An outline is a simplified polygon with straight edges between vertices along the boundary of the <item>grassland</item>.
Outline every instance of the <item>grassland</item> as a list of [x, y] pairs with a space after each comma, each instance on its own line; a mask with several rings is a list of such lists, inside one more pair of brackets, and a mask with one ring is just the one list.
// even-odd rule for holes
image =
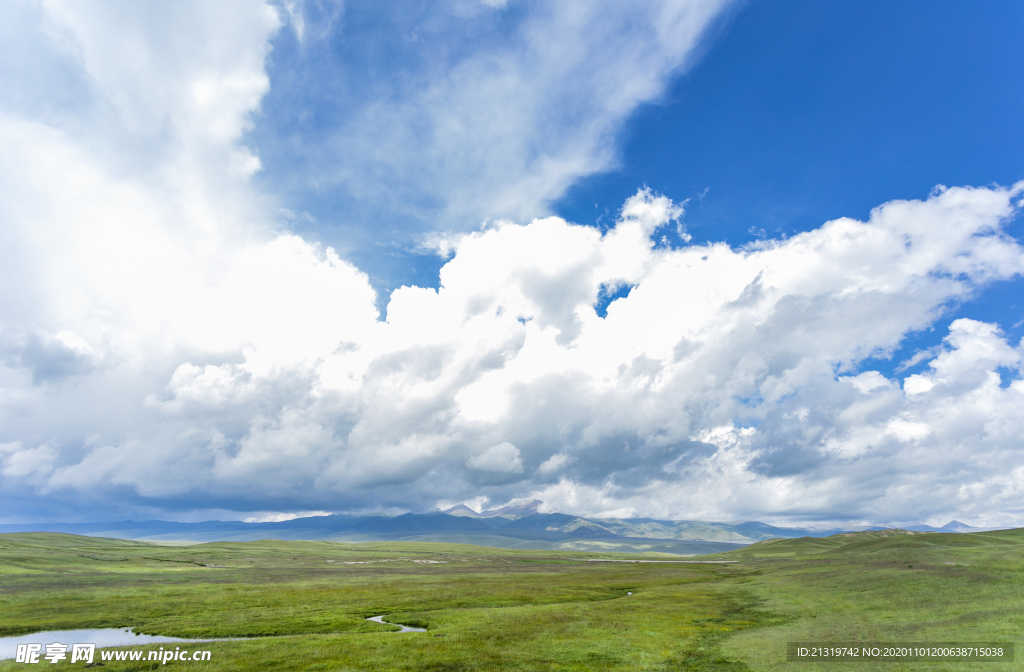
[[[167, 663], [188, 670], [524, 670], [774, 670], [873, 669], [869, 663], [786, 663], [786, 641], [1015, 641], [1024, 659], [1024, 530], [969, 535], [868, 533], [827, 538], [767, 541], [716, 557], [739, 561], [733, 564], [590, 562], [595, 559], [638, 559], [637, 555], [528, 551], [427, 543], [246, 542], [172, 546], [54, 534], [0, 534], [0, 637], [49, 630], [131, 626], [145, 633], [194, 638], [245, 637], [202, 645], [214, 652], [210, 663]], [[983, 670], [1024, 669], [1017, 663], [880, 663], [885, 670]], [[429, 628], [426, 633], [397, 634], [364, 619], [380, 613], [393, 622]], [[155, 670], [153, 663], [107, 663], [104, 670]], [[81, 668], [77, 665], [43, 663], [51, 669]], [[0, 671], [25, 667], [5, 660]]]

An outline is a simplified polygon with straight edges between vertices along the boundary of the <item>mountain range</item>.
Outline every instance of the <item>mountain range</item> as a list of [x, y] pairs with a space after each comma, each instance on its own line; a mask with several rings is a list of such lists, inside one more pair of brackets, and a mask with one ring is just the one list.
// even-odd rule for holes
[[[539, 513], [541, 502], [533, 500], [478, 512], [463, 504], [426, 514], [410, 513], [398, 516], [334, 514], [274, 522], [209, 521], [194, 523], [172, 522], [155, 520], [100, 523], [69, 523], [0, 525], [0, 533], [40, 531], [162, 542], [250, 541], [264, 539], [362, 542], [375, 541], [428, 541], [526, 549], [699, 554], [727, 551], [762, 540], [774, 538], [823, 537], [842, 532], [884, 528], [880, 527], [820, 530], [777, 527], [754, 521], [736, 524], [695, 521], [674, 521], [643, 518], [588, 518], [558, 513]], [[905, 528], [916, 531], [967, 532], [981, 530], [953, 521], [941, 528], [917, 526]]]
[[[97, 537], [163, 542], [253, 541], [263, 539], [364, 542], [375, 541], [427, 541], [542, 550], [579, 550], [629, 552], [653, 551], [683, 554], [717, 553], [767, 539], [810, 537], [825, 537], [839, 533], [886, 529], [877, 527], [827, 530], [809, 530], [798, 528], [777, 528], [763, 522], [752, 521], [735, 524], [689, 520], [659, 520], [652, 518], [589, 518], [565, 513], [539, 513], [540, 501], [532, 500], [478, 512], [463, 504], [430, 513], [408, 513], [396, 516], [335, 514], [304, 517], [274, 522], [244, 522], [236, 520], [208, 520], [204, 522], [173, 522], [161, 520], [27, 524], [0, 524], [0, 532], [59, 532]], [[953, 520], [941, 528], [916, 526], [905, 529], [917, 532], [977, 532], [981, 530]]]

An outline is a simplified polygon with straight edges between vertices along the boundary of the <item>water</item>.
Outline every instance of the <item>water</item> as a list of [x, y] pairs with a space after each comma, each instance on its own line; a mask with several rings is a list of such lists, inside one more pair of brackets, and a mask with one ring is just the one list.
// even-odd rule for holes
[[406, 626], [400, 624], [394, 623], [385, 623], [383, 620], [384, 616], [382, 615], [380, 616], [372, 617], [365, 619], [367, 620], [383, 624], [393, 625], [397, 625], [402, 629], [398, 632], [426, 632], [426, 629], [422, 628], [418, 628]]
[[0, 660], [16, 658], [17, 644], [42, 644], [45, 652], [45, 645], [54, 643], [70, 644], [95, 644], [99, 648], [172, 642], [173, 643], [207, 641], [212, 640], [196, 640], [135, 633], [129, 628], [119, 629], [110, 628], [106, 629], [96, 629], [57, 631], [47, 631], [11, 637], [0, 637]]

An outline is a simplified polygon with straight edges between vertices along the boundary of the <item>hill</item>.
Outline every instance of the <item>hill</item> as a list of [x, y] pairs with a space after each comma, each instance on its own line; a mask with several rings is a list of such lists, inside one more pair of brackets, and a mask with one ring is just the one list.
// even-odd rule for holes
[[533, 501], [478, 513], [463, 505], [427, 514], [353, 516], [342, 514], [299, 518], [280, 522], [249, 523], [238, 521], [211, 521], [187, 523], [154, 520], [101, 523], [66, 523], [23, 525], [0, 525], [0, 532], [54, 532], [114, 538], [159, 541], [250, 541], [264, 539], [366, 542], [389, 541], [414, 541], [475, 544], [495, 547], [540, 550], [587, 550], [625, 552], [661, 552], [687, 555], [724, 552], [762, 539], [822, 534], [800, 529], [777, 528], [759, 522], [749, 522], [736, 525], [695, 521], [669, 521], [650, 519], [591, 519], [559, 513], [536, 513], [539, 502]]
[[710, 558], [744, 560], [801, 559], [846, 559], [877, 560], [894, 556], [905, 557], [909, 554], [922, 557], [937, 557], [947, 561], [967, 556], [973, 553], [1003, 549], [1011, 550], [1024, 548], [1024, 528], [972, 533], [940, 533], [893, 529], [838, 533], [822, 538], [771, 539], [755, 543], [729, 552], [709, 555]]
[[539, 500], [514, 503], [499, 509], [477, 512], [464, 505], [425, 514], [410, 513], [397, 516], [375, 515], [354, 516], [345, 514], [306, 517], [276, 522], [211, 521], [188, 523], [155, 520], [96, 523], [61, 523], [18, 525], [0, 525], [0, 532], [53, 532], [134, 540], [207, 542], [216, 541], [251, 541], [264, 539], [366, 542], [391, 541], [459, 543], [518, 549], [629, 552], [661, 552], [685, 555], [725, 552], [764, 540], [831, 536], [843, 530], [818, 531], [796, 528], [781, 528], [754, 521], [733, 524], [699, 521], [675, 521], [644, 518], [589, 518], [559, 513], [538, 513]]
[[502, 516], [474, 517], [437, 512], [429, 514], [406, 514], [398, 516], [351, 516], [342, 514], [301, 518], [282, 522], [248, 523], [237, 521], [209, 521], [197, 523], [184, 523], [153, 520], [104, 523], [78, 523], [0, 526], [0, 532], [57, 532], [70, 534], [150, 541], [252, 541], [265, 539], [364, 542], [390, 541], [460, 543], [495, 547], [540, 550], [589, 550], [619, 552], [660, 552], [680, 554], [697, 554], [727, 551], [751, 540], [735, 534], [717, 535], [726, 539], [716, 539], [714, 534], [672, 535], [667, 526], [661, 526], [667, 533], [662, 536], [642, 526], [633, 527], [618, 521], [605, 525], [600, 522], [567, 515], [530, 513], [522, 517]]

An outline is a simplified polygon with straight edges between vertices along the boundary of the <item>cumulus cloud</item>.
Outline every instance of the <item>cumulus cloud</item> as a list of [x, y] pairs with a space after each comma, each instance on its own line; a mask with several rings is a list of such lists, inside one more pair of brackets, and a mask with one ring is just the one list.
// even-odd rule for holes
[[[265, 90], [269, 41], [283, 25], [279, 13], [262, 4], [178, 3], [158, 16], [53, 2], [18, 10], [48, 48], [40, 56], [76, 84], [83, 112], [69, 120], [53, 100], [6, 96], [0, 116], [0, 462], [5, 502], [61, 503], [85, 511], [239, 511], [249, 518], [368, 508], [430, 510], [439, 502], [543, 498], [548, 509], [589, 514], [792, 521], [944, 522], [949, 516], [981, 524], [1020, 522], [1022, 345], [1008, 342], [996, 324], [954, 320], [943, 345], [914, 360], [927, 369], [897, 379], [863, 367], [869, 358], [891, 356], [909, 333], [925, 329], [988, 284], [1024, 271], [1024, 250], [1003, 229], [1018, 213], [1023, 186], [938, 189], [925, 199], [881, 203], [865, 222], [842, 218], [784, 240], [762, 240], [741, 249], [724, 244], [655, 246], [667, 227], [681, 227], [686, 213], [668, 198], [643, 189], [625, 202], [614, 226], [604, 232], [553, 218], [495, 222], [481, 231], [424, 239], [446, 254], [438, 288], [402, 287], [389, 294], [385, 321], [367, 275], [333, 251], [275, 227], [276, 204], [253, 187], [256, 151], [243, 144]], [[655, 51], [649, 70], [606, 103], [613, 112], [587, 123], [566, 170], [519, 148], [545, 145], [547, 134], [523, 141], [510, 107], [509, 191], [484, 188], [499, 209], [547, 197], [600, 151], [611, 120], [654, 92], [691, 46], [706, 7], [667, 4], [659, 42], [613, 43], [642, 62]], [[524, 26], [528, 54], [567, 50], [564, 72], [541, 86], [569, 81], [591, 52], [553, 37], [541, 21]], [[516, 89], [530, 71], [512, 57], [463, 66], [466, 83], [506, 73]], [[557, 8], [558, 20], [589, 46], [597, 13]], [[471, 146], [456, 126], [435, 147]], [[497, 182], [501, 167], [480, 164], [481, 186]], [[132, 59], [117, 59], [109, 44], [137, 45]], [[441, 175], [448, 165], [443, 156], [423, 169]], [[526, 96], [533, 116], [547, 98]], [[594, 307], [615, 294], [603, 318]], [[634, 26], [653, 31], [642, 12]], [[472, 11], [504, 11], [473, 2]], [[483, 124], [469, 114], [465, 129]]]
[[[71, 423], [36, 454], [13, 448], [5, 478], [30, 477], [38, 490], [89, 493], [125, 486], [145, 500], [201, 500], [209, 507], [322, 509], [355, 507], [368, 500], [422, 510], [460, 493], [466, 497], [538, 496], [554, 509], [593, 514], [715, 518], [759, 516], [790, 520], [934, 520], [950, 515], [993, 524], [990, 501], [1005, 501], [1002, 520], [1018, 516], [1006, 472], [1024, 464], [1017, 446], [1021, 397], [1020, 369], [1022, 349], [1006, 342], [996, 325], [958, 319], [927, 370], [896, 381], [857, 367], [868, 357], [890, 353], [908, 332], [926, 328], [954, 301], [966, 298], [985, 282], [1019, 273], [1024, 265], [1021, 247], [1002, 232], [1020, 187], [942, 190], [926, 200], [885, 203], [865, 222], [841, 219], [800, 235], [737, 249], [721, 244], [656, 249], [657, 231], [683, 215], [669, 199], [643, 190], [626, 202], [617, 225], [605, 233], [552, 218], [466, 235], [441, 273], [440, 290], [404, 286], [392, 294], [385, 323], [377, 320], [367, 279], [335, 257], [289, 235], [253, 248], [265, 280], [250, 274], [246, 253], [206, 289], [229, 319], [201, 313], [233, 336], [210, 339], [204, 329], [174, 331], [180, 346], [146, 388], [121, 397], [135, 422], [95, 421], [84, 449], [72, 450], [84, 427]], [[603, 286], [635, 285], [599, 318], [594, 306]], [[83, 387], [108, 396], [100, 376], [47, 392], [75, 399]], [[21, 388], [36, 413], [55, 413], [33, 391], [56, 383], [37, 381]], [[124, 377], [147, 365], [131, 359], [108, 365]]]

